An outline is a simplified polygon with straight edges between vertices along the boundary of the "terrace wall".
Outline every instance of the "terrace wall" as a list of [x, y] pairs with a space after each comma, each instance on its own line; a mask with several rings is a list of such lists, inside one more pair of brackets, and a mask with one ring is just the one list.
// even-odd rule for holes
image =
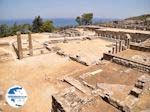
[[103, 58], [106, 60], [111, 60], [113, 62], [127, 67], [134, 68], [144, 71], [150, 73], [150, 66], [148, 65], [137, 62], [127, 59], [114, 55], [106, 53], [104, 53]]

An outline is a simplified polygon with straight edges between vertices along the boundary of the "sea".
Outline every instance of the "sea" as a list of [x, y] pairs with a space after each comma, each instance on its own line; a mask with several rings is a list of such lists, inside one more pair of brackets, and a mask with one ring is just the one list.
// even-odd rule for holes
[[[69, 26], [73, 26], [77, 25], [77, 21], [76, 23], [75, 18], [49, 18], [51, 19], [45, 18], [47, 19], [43, 19], [43, 21], [48, 20], [52, 20], [54, 24], [55, 27], [62, 27]], [[3, 24], [8, 24], [6, 25], [11, 26], [15, 23], [19, 25], [20, 24], [32, 24], [33, 19], [10, 19], [6, 20], [0, 20], [0, 25]], [[112, 21], [117, 19], [105, 18], [94, 18], [93, 21], [93, 23], [107, 22]]]

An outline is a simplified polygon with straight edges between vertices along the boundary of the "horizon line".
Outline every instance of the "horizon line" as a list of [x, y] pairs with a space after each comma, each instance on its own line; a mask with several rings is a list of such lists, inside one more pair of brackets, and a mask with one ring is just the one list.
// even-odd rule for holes
[[[42, 19], [76, 19], [73, 17], [55, 17], [57, 18], [53, 17], [52, 18], [50, 17], [51, 18], [47, 17], [43, 18], [40, 16]], [[0, 20], [25, 20], [30, 19], [30, 20], [35, 18], [36, 17], [32, 18], [15, 18], [11, 19], [13, 18], [7, 19], [1, 19], [0, 17]], [[103, 17], [105, 18], [99, 17], [95, 17], [92, 19], [127, 19], [125, 18], [107, 18]]]

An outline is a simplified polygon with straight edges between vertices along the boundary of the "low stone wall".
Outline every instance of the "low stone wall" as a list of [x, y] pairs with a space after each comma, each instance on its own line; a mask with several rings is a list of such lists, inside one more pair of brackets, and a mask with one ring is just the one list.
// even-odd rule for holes
[[9, 46], [11, 44], [8, 42], [0, 42], [0, 46]]
[[4, 99], [3, 98], [3, 93], [0, 89], [0, 100]]
[[48, 43], [50, 44], [54, 44], [63, 42], [66, 43], [69, 41], [71, 41], [82, 40], [84, 39], [77, 38], [71, 39], [66, 38], [62, 39], [58, 40], [59, 39], [55, 40], [52, 40]]
[[97, 37], [103, 40], [105, 40], [111, 42], [116, 42], [116, 39], [115, 38], [111, 38], [102, 36], [99, 36]]
[[65, 53], [64, 51], [60, 50], [55, 53], [61, 56], [68, 57], [72, 60], [77, 62], [83, 65], [88, 66], [93, 65], [98, 63], [98, 61], [94, 62], [87, 62], [87, 61], [82, 59], [80, 56], [76, 55], [70, 55]]
[[87, 66], [91, 65], [89, 64], [84, 61], [81, 61], [83, 60], [76, 58], [78, 57], [70, 56], [70, 60], [71, 58], [72, 60], [82, 64], [86, 66]]
[[103, 59], [114, 62], [115, 63], [128, 67], [132, 68], [136, 68], [143, 71], [150, 73], [150, 66], [145, 64], [140, 63], [127, 59], [114, 55], [106, 53], [103, 54]]
[[131, 44], [130, 45], [130, 49], [141, 51], [146, 52], [150, 52], [150, 48], [142, 46]]
[[95, 97], [91, 96], [88, 95], [88, 96], [84, 94], [84, 97], [79, 95], [78, 93], [77, 95], [77, 89], [74, 88], [76, 87], [69, 87], [71, 88], [67, 88], [60, 92], [60, 93], [53, 95], [52, 96], [52, 108], [51, 112], [80, 112], [80, 110], [83, 106], [84, 108], [84, 105], [89, 103], [93, 101]]
[[85, 40], [89, 40], [98, 39], [100, 37], [98, 36], [81, 36], [83, 37], [73, 38], [65, 37], [64, 39], [60, 38], [62, 39], [51, 40], [47, 43], [45, 44], [54, 44], [63, 42], [66, 43], [70, 41], [74, 41], [81, 40], [79, 41]]
[[115, 55], [106, 53], [103, 54], [103, 59], [108, 60], [109, 61], [113, 59], [114, 56], [115, 58]]
[[132, 42], [137, 41], [141, 40], [139, 41], [143, 42], [148, 39], [150, 38], [150, 35], [148, 34], [140, 34], [136, 33], [132, 33], [130, 34], [132, 38]]
[[141, 63], [135, 62], [131, 60], [125, 59], [118, 57], [113, 57], [112, 62], [122, 65], [128, 67], [132, 68], [136, 68], [143, 71], [150, 73], [150, 66], [148, 65], [146, 65]]
[[51, 112], [68, 112], [65, 110], [64, 109], [58, 101], [52, 96], [52, 108]]
[[131, 112], [130, 108], [120, 101], [114, 98], [109, 96], [110, 95], [104, 95], [102, 98], [103, 100], [112, 105], [123, 112]]
[[61, 56], [69, 56], [65, 54], [64, 51], [60, 50], [61, 51], [58, 51], [55, 53]]

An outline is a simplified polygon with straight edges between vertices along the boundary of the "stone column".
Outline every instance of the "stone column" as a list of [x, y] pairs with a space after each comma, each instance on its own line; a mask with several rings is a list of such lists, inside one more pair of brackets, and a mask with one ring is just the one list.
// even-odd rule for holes
[[112, 50], [112, 54], [116, 53], [115, 52], [115, 47], [113, 45]]
[[127, 49], [131, 48], [130, 47], [130, 38], [128, 38], [127, 41]]
[[119, 52], [121, 52], [122, 48], [122, 41], [120, 39], [119, 44]]
[[117, 38], [116, 35], [114, 35], [114, 38], [117, 42]]
[[103, 36], [102, 37], [105, 38], [104, 36], [105, 36], [103, 31]]
[[131, 38], [130, 34], [126, 34], [127, 39], [126, 37], [126, 44], [128, 50], [130, 47], [130, 42]]
[[118, 39], [121, 40], [121, 36], [119, 35], [118, 34]]
[[19, 32], [17, 32], [17, 40], [18, 52], [18, 58], [21, 59], [23, 58], [23, 51], [22, 46], [21, 33]]
[[102, 36], [102, 32], [99, 33], [100, 39]]
[[128, 39], [126, 37], [125, 42], [125, 46], [129, 45], [128, 44]]
[[115, 52], [116, 54], [118, 51], [118, 42], [116, 40], [116, 44], [115, 47], [116, 45], [115, 49], [116, 47]]
[[114, 40], [114, 36], [115, 35], [111, 34], [111, 39]]
[[29, 47], [29, 52], [30, 56], [33, 56], [33, 48], [32, 41], [31, 32], [29, 32], [28, 35]]
[[101, 32], [101, 36], [103, 39], [103, 32]]

